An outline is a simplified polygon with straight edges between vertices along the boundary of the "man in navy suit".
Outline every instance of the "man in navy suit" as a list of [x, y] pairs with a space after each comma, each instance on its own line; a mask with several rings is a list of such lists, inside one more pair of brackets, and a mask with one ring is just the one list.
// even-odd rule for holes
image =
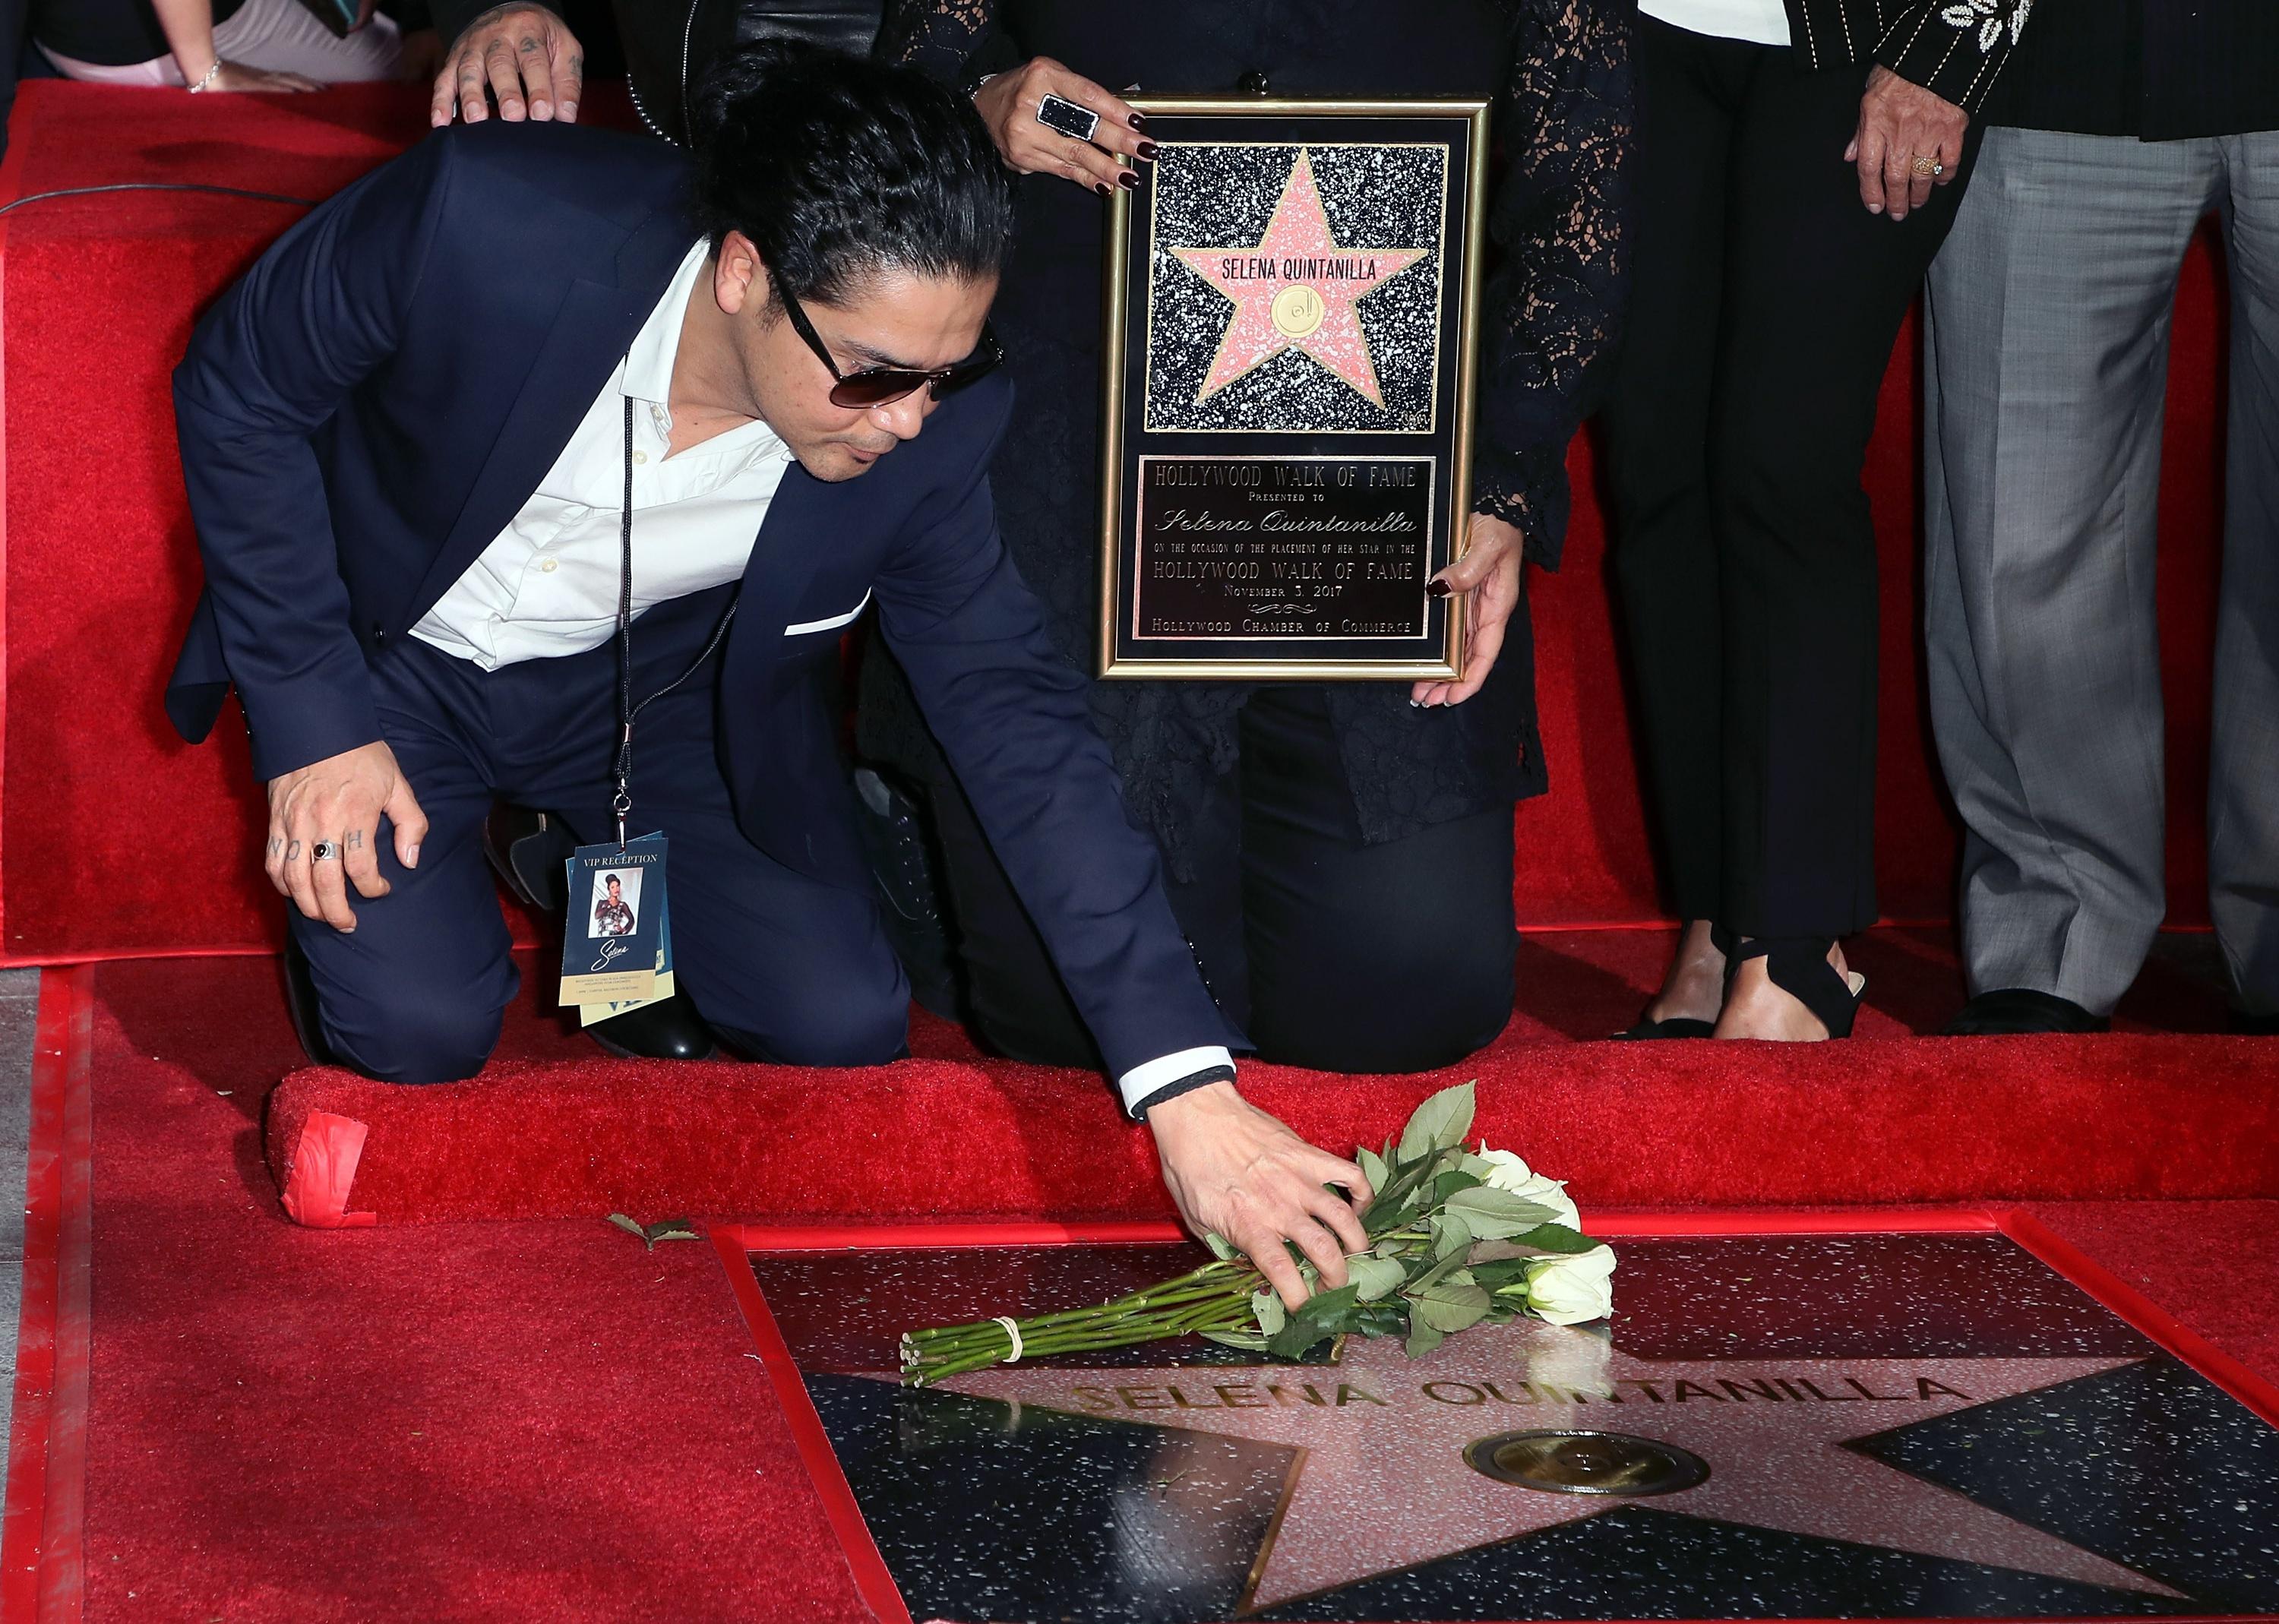
[[1184, 1214], [1247, 1250], [1293, 1302], [1304, 1295], [1285, 1237], [1341, 1283], [1368, 1189], [1358, 1168], [1306, 1144], [1236, 1092], [1229, 1050], [1241, 1041], [1213, 1005], [1163, 898], [1154, 847], [1127, 823], [1109, 755], [996, 535], [985, 471], [1010, 402], [984, 326], [1011, 224], [1011, 185], [972, 110], [914, 73], [776, 45], [732, 57], [711, 87], [691, 164], [664, 144], [557, 125], [447, 130], [339, 195], [282, 239], [202, 322], [174, 383], [182, 456], [208, 585], [168, 696], [185, 736], [203, 738], [234, 684], [270, 801], [267, 854], [314, 997], [314, 1045], [373, 1076], [413, 1083], [470, 1076], [486, 1061], [518, 983], [479, 838], [496, 798], [553, 811], [584, 841], [616, 839], [623, 716], [631, 712], [630, 831], [669, 837], [675, 978], [712, 1029], [738, 1051], [779, 1062], [840, 1066], [890, 1061], [904, 1048], [908, 994], [861, 852], [831, 696], [842, 630], [871, 604], [1117, 1078], [1128, 1110], [1148, 1122]]

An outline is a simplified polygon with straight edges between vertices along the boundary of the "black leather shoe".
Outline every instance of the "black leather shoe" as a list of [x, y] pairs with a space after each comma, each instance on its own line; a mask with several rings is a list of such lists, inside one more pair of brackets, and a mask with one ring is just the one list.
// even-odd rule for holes
[[679, 994], [590, 1024], [583, 1029], [605, 1052], [620, 1058], [679, 1060], [703, 1060], [717, 1053], [717, 1041], [686, 993]]
[[509, 887], [526, 903], [546, 913], [560, 915], [567, 908], [565, 862], [574, 854], [575, 842], [558, 820], [548, 814], [503, 803], [495, 806], [483, 826], [483, 846], [487, 858]]
[[858, 797], [858, 831], [884, 902], [883, 922], [888, 940], [903, 964], [916, 1000], [930, 1012], [953, 1021], [962, 1019], [964, 1000], [932, 855], [932, 843], [925, 812], [917, 799], [873, 769], [859, 766], [852, 776]]
[[1672, 1017], [1657, 1021], [1642, 1015], [1631, 1028], [1610, 1035], [1610, 1040], [1661, 1040], [1711, 1038], [1715, 1031], [1715, 1022], [1686, 1017]]
[[1969, 1000], [1956, 1017], [1942, 1029], [1941, 1035], [1960, 1036], [2045, 1033], [2100, 1033], [2109, 1030], [2110, 1019], [2095, 1015], [2076, 1002], [2033, 989], [2008, 988], [1986, 992]]
[[288, 928], [283, 960], [283, 967], [288, 1011], [295, 1036], [311, 1064], [334, 1067], [341, 1063], [324, 1038], [319, 1006], [308, 961], [298, 942]]

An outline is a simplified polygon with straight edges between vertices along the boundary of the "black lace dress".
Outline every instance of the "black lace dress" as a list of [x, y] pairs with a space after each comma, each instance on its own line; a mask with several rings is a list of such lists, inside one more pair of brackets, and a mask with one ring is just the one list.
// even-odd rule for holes
[[[1259, 72], [1276, 95], [1497, 96], [1495, 134], [1501, 169], [1490, 214], [1496, 260], [1486, 298], [1474, 506], [1516, 525], [1535, 563], [1555, 568], [1569, 509], [1564, 452], [1595, 391], [1615, 335], [1623, 247], [1621, 180], [1631, 128], [1628, 4], [1618, 0], [1154, 0], [1142, 9], [1096, 0], [893, 0], [876, 50], [952, 83], [1046, 55], [1118, 93], [1224, 92]], [[1018, 239], [992, 316], [1019, 389], [1014, 420], [991, 473], [1001, 531], [1018, 568], [1042, 600], [1061, 652], [1082, 670], [1094, 669], [1101, 198], [1063, 178], [1031, 174], [1020, 183]], [[1531, 640], [1523, 600], [1483, 692], [1457, 708], [1411, 709], [1407, 683], [1328, 684], [1326, 695], [1363, 838], [1376, 844], [1543, 792], [1546, 782], [1535, 719]], [[1115, 754], [1133, 815], [1157, 838], [1176, 877], [1189, 877], [1185, 846], [1209, 783], [1234, 765], [1244, 684], [1101, 682], [1093, 685], [1093, 712]], [[859, 743], [863, 754], [926, 775], [931, 743], [899, 674], [876, 648], [864, 663]]]

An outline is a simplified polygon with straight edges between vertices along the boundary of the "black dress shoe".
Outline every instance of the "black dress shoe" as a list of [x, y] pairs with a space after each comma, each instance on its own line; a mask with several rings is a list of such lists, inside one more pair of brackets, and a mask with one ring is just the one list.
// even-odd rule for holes
[[702, 1060], [717, 1053], [717, 1041], [685, 992], [591, 1024], [583, 1029], [604, 1051], [620, 1058], [679, 1060]]
[[288, 926], [283, 963], [288, 1012], [295, 1036], [311, 1064], [334, 1067], [341, 1063], [325, 1040], [318, 1001], [307, 957]]
[[503, 803], [495, 806], [484, 824], [482, 839], [486, 856], [504, 882], [526, 904], [549, 914], [561, 915], [567, 906], [565, 862], [575, 854], [575, 843], [567, 830], [551, 815]]
[[858, 767], [852, 776], [858, 798], [858, 832], [884, 901], [883, 922], [889, 942], [904, 966], [916, 1001], [932, 1013], [951, 1020], [964, 1019], [964, 1001], [958, 966], [935, 872], [930, 825], [918, 798], [870, 767]]
[[2073, 1001], [2033, 989], [2008, 988], [1987, 992], [1970, 999], [1954, 1019], [1943, 1028], [1941, 1035], [1959, 1036], [2044, 1033], [2101, 1033], [2109, 1030], [2110, 1019], [2095, 1015]]
[[1711, 1038], [1715, 1031], [1715, 1022], [1688, 1017], [1672, 1017], [1656, 1021], [1643, 1015], [1631, 1028], [1610, 1035], [1610, 1040], [1659, 1040]]

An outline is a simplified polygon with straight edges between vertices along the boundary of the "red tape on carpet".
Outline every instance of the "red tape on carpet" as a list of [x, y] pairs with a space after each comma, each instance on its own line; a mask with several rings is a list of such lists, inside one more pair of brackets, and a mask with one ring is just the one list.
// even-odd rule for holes
[[369, 1130], [364, 1122], [324, 1111], [311, 1111], [304, 1120], [281, 1182], [281, 1202], [290, 1217], [308, 1228], [366, 1228], [377, 1222], [374, 1213], [348, 1211], [348, 1202]]

